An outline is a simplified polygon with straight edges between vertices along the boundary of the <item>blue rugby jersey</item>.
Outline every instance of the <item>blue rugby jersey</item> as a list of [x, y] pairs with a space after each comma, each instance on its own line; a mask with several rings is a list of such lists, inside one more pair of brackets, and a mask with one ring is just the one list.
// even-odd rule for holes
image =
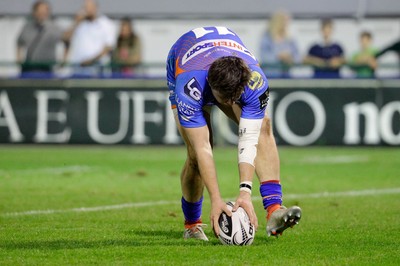
[[236, 56], [242, 58], [248, 65], [251, 70], [252, 74], [251, 80], [244, 89], [239, 101], [242, 108], [242, 113], [240, 117], [250, 119], [263, 119], [269, 95], [268, 82], [255, 57], [247, 49], [238, 36], [232, 31], [224, 27], [205, 27], [194, 29], [182, 35], [172, 47], [169, 53], [167, 61], [167, 82], [170, 92], [170, 99], [172, 108], [177, 108], [180, 122], [183, 127], [200, 127], [206, 125], [206, 121], [203, 115], [203, 106], [214, 105], [216, 101], [212, 94], [211, 89], [207, 81], [208, 70], [212, 63], [217, 59], [224, 56]]

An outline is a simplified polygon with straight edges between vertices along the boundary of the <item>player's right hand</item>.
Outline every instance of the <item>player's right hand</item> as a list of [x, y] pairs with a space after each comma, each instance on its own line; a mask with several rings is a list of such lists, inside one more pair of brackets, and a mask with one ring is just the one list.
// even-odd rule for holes
[[258, 225], [258, 220], [252, 203], [251, 194], [248, 194], [250, 193], [244, 191], [240, 191], [240, 193], [235, 202], [235, 204], [232, 210], [234, 212], [240, 207], [241, 207], [245, 210], [249, 217], [251, 223], [255, 228], [257, 231]]
[[218, 220], [222, 212], [225, 212], [228, 216], [232, 216], [232, 212], [228, 209], [226, 204], [220, 197], [219, 199], [213, 200], [211, 202], [211, 208], [210, 221], [212, 225], [212, 228], [216, 237], [220, 236], [219, 235], [219, 229]]

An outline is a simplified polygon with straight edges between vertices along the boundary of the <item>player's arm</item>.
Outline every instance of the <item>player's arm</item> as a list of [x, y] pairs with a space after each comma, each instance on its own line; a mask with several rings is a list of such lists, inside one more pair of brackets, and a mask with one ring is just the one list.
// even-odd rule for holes
[[257, 218], [252, 205], [251, 196], [252, 182], [255, 170], [255, 166], [254, 162], [256, 157], [257, 151], [257, 146], [263, 119], [251, 119], [241, 118], [239, 124], [238, 158], [240, 182], [240, 193], [233, 210], [235, 210], [240, 206], [244, 208], [248, 214], [250, 218], [251, 223], [257, 228], [258, 225]]
[[216, 235], [220, 234], [219, 233], [218, 226], [218, 219], [220, 215], [223, 211], [230, 215], [231, 215], [230, 211], [227, 208], [226, 204], [221, 197], [217, 180], [217, 176], [214, 162], [213, 158], [212, 149], [209, 139], [209, 131], [207, 126], [203, 126], [201, 127], [191, 128], [187, 128], [183, 127], [183, 130], [187, 137], [189, 142], [193, 149], [193, 151], [197, 161], [200, 175], [201, 176], [209, 194], [211, 202], [211, 213], [210, 217], [213, 228]]

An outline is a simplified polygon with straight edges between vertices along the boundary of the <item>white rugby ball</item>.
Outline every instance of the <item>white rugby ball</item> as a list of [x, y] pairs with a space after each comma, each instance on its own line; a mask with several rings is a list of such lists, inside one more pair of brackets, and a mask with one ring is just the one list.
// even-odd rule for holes
[[[253, 242], [255, 234], [254, 226], [250, 222], [250, 220], [246, 212], [243, 208], [239, 207], [237, 211], [233, 212], [230, 218], [224, 211], [220, 216], [218, 221], [219, 229], [219, 237], [218, 237], [222, 244], [227, 245], [251, 245]], [[227, 202], [227, 208], [231, 210], [236, 202]]]

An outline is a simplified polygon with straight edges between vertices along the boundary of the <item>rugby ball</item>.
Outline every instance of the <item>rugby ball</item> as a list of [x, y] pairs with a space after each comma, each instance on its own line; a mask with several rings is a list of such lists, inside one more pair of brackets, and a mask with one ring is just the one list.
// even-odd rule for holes
[[[224, 211], [220, 216], [218, 221], [219, 231], [219, 235], [218, 237], [221, 243], [225, 245], [251, 245], [253, 242], [255, 234], [254, 226], [250, 222], [250, 220], [245, 210], [241, 207], [239, 207], [236, 212], [232, 212], [232, 216], [230, 218]], [[234, 206], [235, 202], [227, 202], [227, 206], [231, 211]]]

